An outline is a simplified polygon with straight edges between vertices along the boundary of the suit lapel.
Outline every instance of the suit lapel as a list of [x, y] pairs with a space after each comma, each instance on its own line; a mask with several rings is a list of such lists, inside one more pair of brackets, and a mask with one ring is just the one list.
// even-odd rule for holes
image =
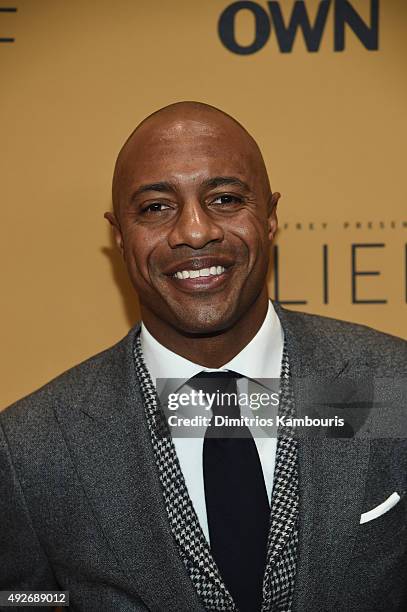
[[174, 445], [151, 378], [145, 365], [140, 343], [138, 339], [135, 345], [135, 359], [136, 369], [143, 397], [147, 420], [151, 435], [151, 440], [160, 478], [164, 500], [171, 530], [178, 547], [182, 559], [197, 593], [207, 610], [215, 610], [232, 611], [236, 610], [234, 602], [223, 581], [201, 528], [186, 486]]
[[[291, 610], [295, 579], [298, 537], [298, 504], [299, 500], [298, 481], [298, 445], [297, 440], [292, 434], [292, 429], [288, 427], [279, 427], [278, 435], [270, 518], [271, 518], [268, 539], [268, 553], [263, 585], [263, 600], [262, 611], [267, 612], [271, 610]], [[284, 343], [281, 371], [279, 415], [290, 418], [295, 416], [295, 408], [292, 391], [289, 361], [287, 352], [286, 343]]]
[[[305, 611], [334, 609], [344, 571], [351, 556], [353, 543], [358, 526], [363, 502], [369, 457], [370, 442], [366, 439], [332, 439], [326, 437], [322, 439], [300, 439], [298, 445], [299, 475], [299, 536], [296, 583], [294, 597], [294, 609]], [[347, 373], [356, 371], [353, 364], [345, 359], [331, 342], [318, 328], [316, 319], [291, 313], [275, 305], [278, 314], [283, 326], [293, 377], [323, 381], [325, 385], [338, 380]], [[363, 371], [363, 364], [358, 364], [359, 376]], [[302, 399], [296, 397], [296, 403]]]
[[95, 519], [108, 543], [117, 564], [128, 581], [129, 591], [141, 598], [150, 611], [161, 612], [165, 609], [169, 612], [203, 611], [180, 557], [169, 527], [138, 384], [135, 374], [132, 350], [136, 328], [118, 345], [103, 355], [90, 392], [77, 400], [74, 407], [60, 406], [57, 410], [57, 417], [66, 435], [67, 444], [87, 498], [93, 509]]

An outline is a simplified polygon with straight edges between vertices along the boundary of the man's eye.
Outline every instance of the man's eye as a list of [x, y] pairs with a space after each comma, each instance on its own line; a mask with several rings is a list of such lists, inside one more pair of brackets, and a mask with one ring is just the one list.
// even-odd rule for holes
[[161, 212], [169, 208], [169, 206], [163, 203], [158, 202], [154, 202], [146, 206], [142, 209], [142, 213], [152, 213]]
[[244, 201], [243, 200], [242, 198], [234, 195], [227, 194], [219, 195], [216, 199], [211, 202], [212, 204], [231, 205], [236, 204], [240, 204]]

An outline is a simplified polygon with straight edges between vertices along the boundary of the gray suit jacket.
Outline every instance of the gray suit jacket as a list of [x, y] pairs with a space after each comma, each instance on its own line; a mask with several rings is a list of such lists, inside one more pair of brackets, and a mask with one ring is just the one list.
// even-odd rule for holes
[[[120, 343], [66, 372], [41, 389], [0, 413], [0, 589], [31, 590], [70, 590], [71, 610], [118, 612], [204, 612], [180, 558], [168, 524], [133, 361], [132, 350], [136, 326]], [[299, 440], [300, 525], [294, 608], [299, 612], [340, 611], [390, 612], [407, 610], [407, 445], [400, 428], [406, 429], [405, 395], [390, 416], [380, 404], [371, 421], [372, 431], [387, 414], [387, 427], [394, 436], [379, 440], [366, 438], [332, 439], [328, 433], [318, 440]], [[276, 305], [284, 329], [293, 377], [313, 377], [333, 384], [349, 376], [360, 379], [407, 376], [407, 342], [367, 328], [320, 317], [287, 311]], [[396, 490], [402, 498], [394, 508], [373, 521], [359, 525], [360, 515], [381, 503]]]

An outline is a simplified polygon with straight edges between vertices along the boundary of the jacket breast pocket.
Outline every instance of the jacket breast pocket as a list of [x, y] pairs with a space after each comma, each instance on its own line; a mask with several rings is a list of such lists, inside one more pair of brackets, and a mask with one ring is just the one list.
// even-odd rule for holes
[[373, 520], [375, 520], [389, 511], [400, 502], [401, 498], [397, 492], [393, 492], [390, 496], [373, 508], [361, 514], [360, 524], [364, 524]]
[[406, 610], [407, 596], [407, 584], [405, 578], [407, 574], [407, 509], [406, 496], [400, 495], [401, 499], [393, 507], [376, 518], [358, 525], [350, 561], [344, 576], [344, 583], [346, 587], [341, 593], [341, 599], [339, 607], [340, 612], [373, 612], [399, 612]]
[[354, 557], [369, 555], [373, 559], [384, 554], [396, 557], [407, 552], [407, 495], [400, 495], [400, 499], [387, 510], [385, 506], [378, 510], [380, 514], [373, 512], [377, 509], [375, 508], [362, 514], [361, 518], [361, 522], [358, 527], [354, 551]]

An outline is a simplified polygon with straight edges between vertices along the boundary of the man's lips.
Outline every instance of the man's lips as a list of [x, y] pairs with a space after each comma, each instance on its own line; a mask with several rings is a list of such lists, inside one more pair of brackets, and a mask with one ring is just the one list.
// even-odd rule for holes
[[[173, 276], [184, 272], [188, 272], [190, 276], [195, 277], [203, 277], [213, 275], [224, 272], [234, 264], [234, 260], [223, 255], [213, 256], [190, 258], [181, 261], [173, 264], [163, 271], [166, 276]], [[197, 276], [196, 271], [200, 274]], [[202, 271], [207, 271], [203, 273]]]
[[206, 291], [221, 288], [230, 274], [229, 270], [233, 267], [234, 261], [223, 256], [215, 257], [191, 258], [173, 265], [166, 270], [166, 275], [170, 277], [179, 288], [188, 291], [197, 291], [201, 290]]

